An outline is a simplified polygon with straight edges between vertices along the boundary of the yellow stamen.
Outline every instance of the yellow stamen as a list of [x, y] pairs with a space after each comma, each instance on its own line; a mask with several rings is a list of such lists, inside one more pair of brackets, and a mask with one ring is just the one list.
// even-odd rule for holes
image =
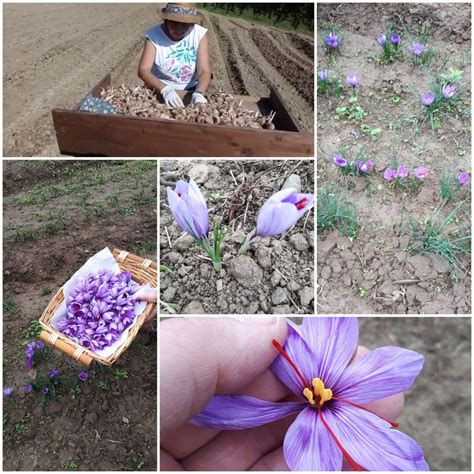
[[311, 405], [314, 405], [316, 402], [314, 400], [313, 394], [311, 390], [307, 388], [305, 388], [303, 392], [303, 394], [308, 400]]
[[312, 391], [308, 388], [304, 388], [303, 394], [308, 400], [311, 405], [316, 405], [315, 397], [318, 401], [320, 407], [327, 401], [332, 399], [333, 394], [331, 389], [326, 389], [322, 380], [318, 378], [312, 380], [313, 389]]

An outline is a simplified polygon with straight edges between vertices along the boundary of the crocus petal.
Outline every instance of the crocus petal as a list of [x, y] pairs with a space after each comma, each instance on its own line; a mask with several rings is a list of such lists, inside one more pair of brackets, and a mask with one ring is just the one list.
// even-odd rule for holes
[[336, 401], [329, 410], [324, 410], [323, 415], [327, 424], [343, 447], [359, 466], [369, 471], [429, 471], [429, 467], [424, 458], [422, 449], [414, 440], [397, 430], [390, 428], [390, 424], [370, 412]]
[[257, 223], [257, 230], [256, 234], [263, 237], [268, 236], [275, 236], [284, 232], [297, 222], [299, 213], [295, 205], [290, 203], [281, 203], [262, 209], [258, 216]]
[[189, 423], [200, 427], [217, 429], [222, 430], [240, 430], [252, 428], [269, 423], [299, 412], [307, 405], [307, 403], [291, 402], [271, 402], [262, 400], [248, 396], [215, 396], [201, 412], [190, 420]]
[[186, 202], [177, 195], [171, 188], [167, 188], [168, 200], [171, 212], [179, 226], [194, 238], [199, 240], [205, 237], [206, 233], [203, 233], [204, 229], [204, 226], [200, 227], [195, 225], [195, 222]]
[[424, 357], [419, 353], [406, 349], [390, 346], [378, 348], [364, 355], [347, 368], [333, 390], [339, 398], [362, 404], [381, 399], [405, 391], [411, 386], [423, 367]]
[[302, 334], [302, 328], [287, 320], [288, 328], [288, 333], [286, 342], [284, 346], [284, 350], [299, 370], [306, 382], [305, 386], [303, 383], [285, 358], [281, 354], [276, 358], [270, 367], [272, 371], [282, 383], [286, 385], [294, 394], [302, 397], [306, 385], [311, 386], [312, 379], [317, 377], [314, 362], [316, 357], [309, 345], [304, 338]]
[[291, 471], [337, 471], [341, 470], [342, 464], [342, 454], [321, 421], [316, 409], [307, 407], [303, 410], [289, 428], [285, 436], [283, 449], [285, 459]]
[[354, 354], [357, 348], [359, 332], [358, 331], [358, 322], [357, 318], [344, 317], [317, 317], [313, 318], [304, 318], [302, 326], [302, 334], [315, 356], [313, 363], [313, 378], [319, 377], [328, 388], [332, 388], [340, 378]]

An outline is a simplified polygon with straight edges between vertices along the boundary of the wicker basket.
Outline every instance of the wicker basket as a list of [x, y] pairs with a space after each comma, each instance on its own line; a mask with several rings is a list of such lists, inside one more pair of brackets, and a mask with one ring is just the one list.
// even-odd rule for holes
[[[93, 360], [106, 365], [112, 365], [131, 344], [144, 322], [154, 309], [156, 305], [155, 303], [148, 303], [142, 313], [137, 316], [138, 321], [130, 330], [127, 339], [119, 346], [118, 346], [113, 354], [107, 358], [100, 356], [85, 348], [79, 345], [74, 341], [51, 326], [51, 321], [54, 313], [64, 300], [63, 288], [60, 288], [50, 302], [40, 318], [39, 322], [43, 329], [40, 335], [41, 339], [62, 351], [74, 359], [89, 366]], [[156, 289], [157, 283], [157, 264], [154, 262], [118, 249], [114, 249], [112, 253], [121, 271], [130, 272], [134, 280], [140, 284], [148, 284]]]

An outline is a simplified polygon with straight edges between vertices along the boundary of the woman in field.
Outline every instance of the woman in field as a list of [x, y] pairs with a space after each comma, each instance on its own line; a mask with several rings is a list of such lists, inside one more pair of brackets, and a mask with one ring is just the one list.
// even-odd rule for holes
[[168, 106], [173, 107], [183, 107], [183, 103], [176, 90], [193, 91], [191, 100], [191, 104], [207, 103], [204, 94], [209, 85], [211, 77], [209, 60], [207, 30], [198, 24], [202, 19], [202, 15], [195, 10], [192, 3], [169, 3], [160, 11], [163, 22], [155, 26], [146, 33], [146, 40], [138, 70], [139, 77], [145, 82], [146, 86], [159, 92]]

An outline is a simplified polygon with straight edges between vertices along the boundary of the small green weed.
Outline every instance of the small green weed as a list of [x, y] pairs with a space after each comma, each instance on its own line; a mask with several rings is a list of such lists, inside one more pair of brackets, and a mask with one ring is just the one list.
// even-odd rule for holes
[[116, 379], [127, 378], [128, 378], [128, 371], [123, 371], [117, 368], [116, 370], [115, 368], [114, 376]]
[[29, 325], [27, 329], [26, 328], [25, 337], [28, 339], [33, 339], [38, 338], [42, 330], [42, 328], [38, 320], [32, 320]]
[[4, 312], [11, 314], [15, 314], [19, 312], [19, 308], [17, 304], [11, 296], [5, 299], [3, 304], [3, 308]]

